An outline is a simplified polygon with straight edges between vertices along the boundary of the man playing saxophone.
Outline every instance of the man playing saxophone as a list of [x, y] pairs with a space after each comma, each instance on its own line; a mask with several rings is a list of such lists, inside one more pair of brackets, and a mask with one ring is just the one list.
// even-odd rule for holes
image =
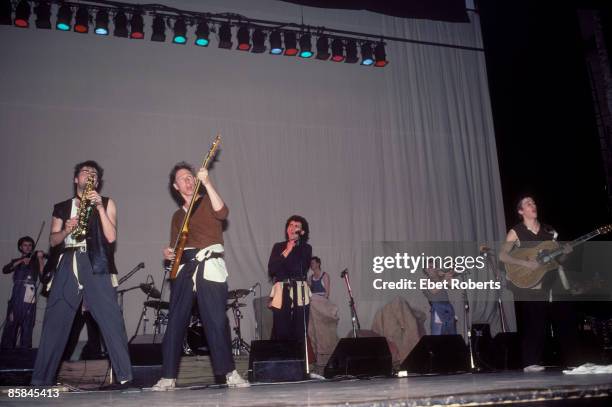
[[76, 165], [74, 169], [75, 197], [55, 204], [53, 211], [50, 238], [52, 252], [57, 253], [56, 270], [53, 274], [40, 342], [32, 378], [32, 385], [53, 385], [75, 314], [80, 309], [83, 300], [99, 326], [107, 348], [115, 374], [119, 383], [118, 388], [127, 387], [126, 383], [132, 380], [132, 374], [124, 322], [116, 297], [113, 281], [116, 277], [116, 269], [114, 263], [114, 245], [117, 236], [116, 225], [116, 206], [113, 200], [99, 194], [102, 184], [103, 169], [94, 161], [86, 161]]

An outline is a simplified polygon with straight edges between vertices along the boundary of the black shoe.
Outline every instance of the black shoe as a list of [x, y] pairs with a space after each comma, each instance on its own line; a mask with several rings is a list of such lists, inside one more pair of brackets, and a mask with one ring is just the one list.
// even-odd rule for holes
[[134, 386], [131, 380], [122, 384], [118, 382], [106, 385], [100, 386], [99, 389], [101, 391], [128, 391], [126, 390], [135, 391], [140, 391], [140, 389]]

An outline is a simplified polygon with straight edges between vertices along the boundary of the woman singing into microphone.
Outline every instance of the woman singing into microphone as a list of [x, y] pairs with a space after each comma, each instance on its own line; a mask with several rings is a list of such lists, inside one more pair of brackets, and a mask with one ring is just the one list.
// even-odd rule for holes
[[294, 214], [286, 222], [285, 228], [286, 240], [274, 244], [268, 263], [268, 274], [274, 284], [270, 296], [270, 307], [273, 312], [273, 320], [272, 339], [303, 341], [307, 327], [309, 315], [309, 302], [310, 292], [306, 279], [312, 253], [312, 247], [307, 242], [309, 235], [309, 226], [305, 218]]

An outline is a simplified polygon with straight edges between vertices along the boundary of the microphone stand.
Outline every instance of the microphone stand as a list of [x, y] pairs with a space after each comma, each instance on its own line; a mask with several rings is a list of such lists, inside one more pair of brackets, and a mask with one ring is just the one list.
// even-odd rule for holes
[[[472, 345], [470, 324], [468, 324], [468, 319], [470, 316], [470, 310], [469, 301], [466, 287], [462, 291], [462, 295], [464, 303], [464, 331], [466, 335], [470, 360], [470, 371], [474, 372], [478, 370], [475, 365]], [[462, 280], [465, 284], [465, 278], [466, 272], [461, 273]]]
[[[259, 339], [258, 340], [262, 338], [261, 326], [259, 326], [264, 324], [259, 324], [258, 321], [257, 316], [255, 319], [255, 323], [256, 339]], [[254, 301], [257, 298], [257, 293], [256, 288], [259, 287], [259, 297], [261, 297], [261, 286], [260, 282], [258, 282], [250, 288], [250, 290], [253, 294], [254, 298]], [[259, 301], [259, 318], [263, 320], [263, 318], [262, 301]], [[256, 316], [257, 314], [257, 310], [254, 309], [255, 313]], [[253, 301], [253, 305], [255, 308], [255, 301], [254, 303]]]
[[[483, 251], [483, 253], [489, 265], [493, 271], [495, 275], [496, 281], [499, 282], [501, 287], [504, 287], [503, 282], [499, 270], [495, 256], [489, 256], [489, 250]], [[500, 318], [501, 331], [506, 334], [507, 328], [505, 313], [503, 307], [502, 294], [502, 290], [499, 290], [498, 295], [497, 301], [498, 311]]]
[[[309, 366], [308, 343], [307, 321], [306, 318], [305, 287], [307, 279], [306, 273], [303, 269], [303, 265], [300, 260], [300, 275], [302, 288], [301, 293], [302, 307], [303, 321], [304, 339], [305, 369], [306, 377], [310, 377]], [[296, 246], [300, 246], [301, 236], [298, 235], [298, 239], [296, 242]], [[297, 283], [296, 286], [297, 289]]]
[[348, 269], [346, 269], [341, 272], [341, 278], [345, 281], [349, 297], [349, 304], [351, 312], [351, 318], [353, 333], [353, 337], [356, 338], [358, 337], [358, 333], [360, 330], [360, 323], [357, 315], [355, 303], [352, 293], [348, 273]]
[[140, 269], [145, 268], [144, 262], [141, 262], [129, 272], [124, 276], [118, 280], [118, 286], [125, 282], [128, 279], [133, 275]]
[[126, 292], [136, 289], [140, 288], [140, 286], [134, 286], [126, 289], [118, 290], [117, 293], [119, 296], [119, 303], [121, 312], [123, 315], [123, 297]]
[[[127, 280], [133, 275], [140, 269], [145, 267], [144, 262], [141, 262], [129, 272], [124, 276], [118, 280], [118, 283], [117, 287], [119, 286]], [[118, 295], [119, 293], [119, 301], [121, 313], [123, 314], [123, 297], [126, 292], [139, 288], [139, 286], [135, 286], [130, 288], [116, 291]]]
[[[172, 262], [170, 261], [164, 260], [164, 268], [163, 266], [164, 273], [161, 286], [160, 293], [160, 302], [155, 310], [156, 323], [157, 325], [154, 331], [153, 342], [154, 344], [158, 333], [161, 333], [161, 323], [159, 323], [160, 319], [161, 307], [161, 301], [163, 300], [164, 290], [166, 286], [166, 282], [168, 282], [172, 289], [171, 280], [167, 277], [172, 268]], [[165, 316], [168, 320], [170, 316], [170, 306], [168, 312]], [[165, 335], [165, 329], [164, 332]]]
[[[146, 333], [146, 321], [149, 319], [146, 317], [147, 307], [146, 305], [143, 305], [143, 309], [133, 336], [132, 336], [128, 342], [128, 343], [132, 343], [132, 342], [136, 337], [138, 334], [139, 329], [141, 324], [143, 320], [145, 320], [145, 324], [143, 328], [143, 335], [147, 334]], [[145, 300], [145, 303], [149, 300], [150, 296], [150, 291], [149, 291]], [[147, 281], [148, 283], [149, 277], [153, 278], [151, 276], [147, 276], [146, 282]], [[131, 288], [139, 288], [139, 286]]]

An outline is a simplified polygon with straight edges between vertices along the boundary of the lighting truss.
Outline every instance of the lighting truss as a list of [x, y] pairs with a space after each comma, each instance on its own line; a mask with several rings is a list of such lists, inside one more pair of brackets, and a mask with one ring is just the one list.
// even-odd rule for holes
[[[384, 38], [370, 34], [343, 31], [321, 27], [313, 27], [301, 24], [253, 19], [240, 15], [228, 13], [211, 13], [182, 10], [159, 4], [134, 4], [107, 0], [91, 1], [33, 0], [0, 0], [0, 24], [12, 25], [29, 29], [31, 16], [34, 9], [36, 27], [40, 29], [51, 29], [51, 15], [55, 13], [56, 29], [84, 34], [92, 33], [107, 37], [112, 27], [114, 36], [133, 39], [143, 39], [147, 31], [151, 33], [150, 41], [166, 42], [166, 28], [172, 29], [171, 44], [186, 44], [189, 36], [194, 35], [193, 45], [208, 47], [211, 37], [217, 39], [217, 47], [227, 49], [235, 49], [257, 54], [267, 51], [273, 55], [298, 56], [302, 59], [308, 59], [314, 56], [313, 60], [355, 63], [361, 60], [360, 66], [385, 67], [389, 62], [386, 54]], [[316, 40], [316, 54], [311, 48]]]

